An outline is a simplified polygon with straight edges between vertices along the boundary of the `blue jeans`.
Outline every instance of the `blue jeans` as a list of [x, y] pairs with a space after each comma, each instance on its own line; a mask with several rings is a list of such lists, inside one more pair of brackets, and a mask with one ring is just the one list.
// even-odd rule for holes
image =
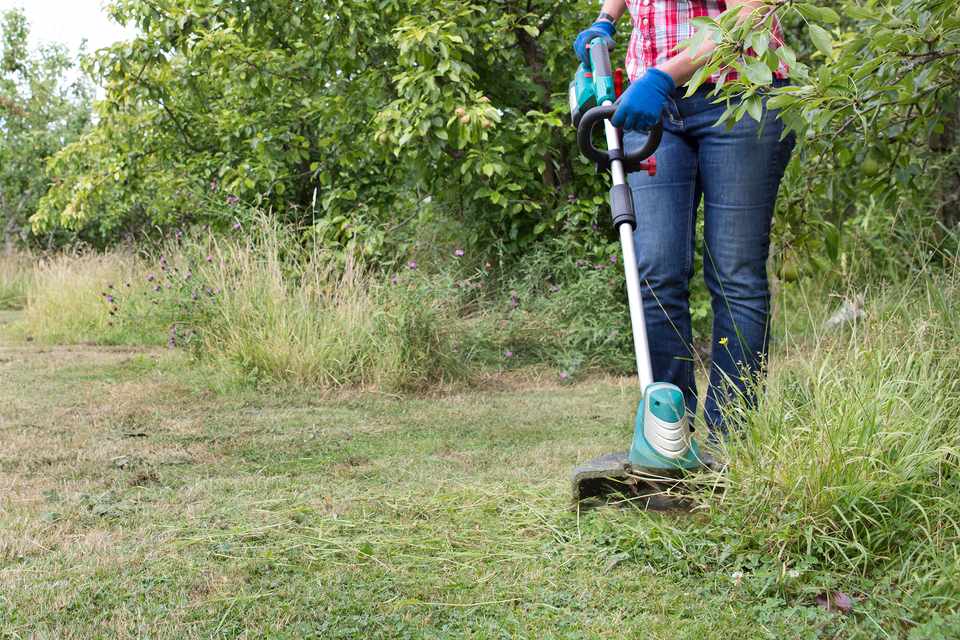
[[[712, 362], [704, 411], [711, 437], [720, 438], [726, 433], [722, 408], [735, 395], [752, 402], [754, 384], [746, 382], [761, 375], [769, 343], [770, 296], [766, 266], [769, 251], [771, 222], [779, 185], [793, 148], [793, 136], [780, 140], [784, 128], [775, 111], [765, 110], [760, 124], [747, 115], [729, 131], [724, 124], [713, 126], [725, 109], [706, 94], [713, 87], [703, 87], [687, 99], [681, 87], [669, 97], [664, 113], [664, 135], [656, 154], [657, 176], [640, 172], [629, 175], [637, 220], [635, 238], [643, 301], [655, 380], [675, 383], [684, 393], [691, 416], [696, 413], [697, 401], [688, 288], [694, 266], [696, 218], [701, 198], [704, 203], [704, 278], [711, 296], [713, 313]], [[623, 143], [628, 151], [642, 144], [645, 133], [626, 132]]]

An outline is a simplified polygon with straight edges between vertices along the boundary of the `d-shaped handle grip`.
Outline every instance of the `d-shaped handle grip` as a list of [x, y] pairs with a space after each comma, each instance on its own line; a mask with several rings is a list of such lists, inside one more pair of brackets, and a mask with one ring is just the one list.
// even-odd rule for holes
[[[580, 151], [585, 157], [596, 163], [598, 167], [604, 170], [608, 169], [613, 158], [607, 150], [597, 149], [593, 144], [592, 138], [594, 126], [599, 122], [612, 118], [617, 108], [615, 104], [593, 107], [583, 115], [579, 123], [577, 131], [577, 140]], [[646, 142], [643, 147], [628, 154], [623, 154], [622, 159], [625, 172], [629, 173], [641, 169], [641, 163], [653, 154], [659, 146], [662, 136], [662, 123], [660, 121], [650, 129]]]

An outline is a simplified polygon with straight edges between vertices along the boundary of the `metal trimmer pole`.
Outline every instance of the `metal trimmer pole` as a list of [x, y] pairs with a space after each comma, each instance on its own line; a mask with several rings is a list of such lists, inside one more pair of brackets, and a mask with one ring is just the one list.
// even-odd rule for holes
[[[619, 224], [618, 229], [621, 245], [632, 328], [638, 376], [642, 393], [653, 381], [652, 367], [649, 354], [649, 346], [644, 316], [632, 224]], [[605, 120], [604, 124], [608, 150], [619, 150], [621, 146], [619, 133], [609, 120]], [[611, 175], [614, 186], [626, 184], [626, 178], [622, 162], [614, 159], [611, 163]], [[609, 101], [605, 101], [604, 106], [613, 104]]]

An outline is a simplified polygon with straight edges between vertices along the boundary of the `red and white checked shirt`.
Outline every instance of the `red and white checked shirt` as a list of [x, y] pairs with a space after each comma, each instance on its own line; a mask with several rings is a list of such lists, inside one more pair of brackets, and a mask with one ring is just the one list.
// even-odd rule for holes
[[[657, 66], [679, 53], [675, 48], [677, 44], [692, 37], [696, 30], [692, 22], [693, 18], [705, 16], [716, 17], [727, 9], [726, 0], [625, 0], [630, 13], [633, 29], [628, 45], [625, 64], [629, 79], [633, 81], [642, 75], [646, 69]], [[783, 38], [779, 22], [774, 22], [774, 39], [770, 46], [774, 49]], [[781, 60], [779, 68], [774, 74], [775, 78], [784, 79], [788, 77], [788, 70]], [[738, 76], [734, 70], [726, 73], [726, 80], [733, 80]], [[711, 75], [710, 82], [717, 82], [722, 74]]]

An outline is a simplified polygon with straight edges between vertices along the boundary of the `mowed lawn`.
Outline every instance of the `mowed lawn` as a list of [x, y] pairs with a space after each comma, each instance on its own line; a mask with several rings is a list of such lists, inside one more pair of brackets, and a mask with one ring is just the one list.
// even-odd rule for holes
[[530, 373], [491, 378], [470, 388], [422, 398], [360, 393], [324, 397], [311, 393], [221, 387], [177, 352], [89, 347], [51, 347], [8, 341], [0, 343], [0, 638], [223, 637], [420, 638], [779, 638], [843, 636], [844, 622], [810, 603], [748, 597], [739, 577], [719, 573], [696, 576], [658, 567], [624, 544], [620, 531], [641, 530], [647, 518], [666, 517], [610, 508], [579, 513], [569, 505], [569, 472], [577, 461], [627, 445], [637, 392], [632, 379], [598, 378], [566, 386]]

